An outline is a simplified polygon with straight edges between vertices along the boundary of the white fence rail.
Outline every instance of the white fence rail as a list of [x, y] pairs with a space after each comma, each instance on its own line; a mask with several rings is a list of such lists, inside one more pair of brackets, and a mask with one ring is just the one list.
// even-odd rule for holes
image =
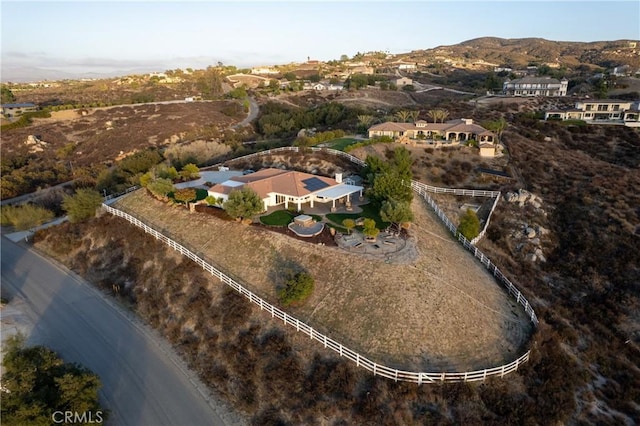
[[190, 250], [129, 214], [107, 205], [103, 203], [103, 208], [108, 212], [116, 216], [123, 218], [192, 260], [199, 265], [206, 271], [244, 296], [261, 309], [270, 313], [272, 317], [278, 318], [288, 325], [305, 334], [324, 345], [325, 348], [330, 348], [341, 356], [355, 362], [358, 367], [364, 368], [377, 375], [397, 381], [407, 381], [419, 384], [441, 382], [458, 382], [481, 381], [488, 377], [497, 376], [501, 377], [516, 370], [529, 359], [530, 350], [511, 363], [494, 368], [460, 373], [456, 372], [414, 372], [395, 369], [374, 362], [334, 340], [318, 332], [308, 325], [302, 322], [264, 300], [224, 273], [213, 266]]
[[450, 231], [463, 245], [467, 249], [477, 257], [486, 268], [497, 278], [499, 282], [505, 286], [510, 294], [515, 298], [517, 302], [523, 305], [525, 311], [528, 315], [533, 324], [537, 326], [538, 322], [537, 316], [527, 300], [522, 294], [498, 268], [471, 242], [465, 238], [462, 234], [458, 234], [456, 226], [448, 219], [444, 213], [436, 204], [432, 198], [428, 195], [426, 190], [422, 186], [423, 184], [413, 181], [412, 188], [428, 203]]

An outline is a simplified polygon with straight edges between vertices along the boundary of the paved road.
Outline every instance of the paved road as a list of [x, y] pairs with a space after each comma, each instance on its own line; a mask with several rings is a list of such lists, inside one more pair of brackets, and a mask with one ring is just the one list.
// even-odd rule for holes
[[37, 254], [2, 237], [1, 244], [1, 271], [3, 296], [17, 295], [26, 302], [27, 314], [34, 323], [34, 330], [28, 341], [37, 344], [44, 344], [61, 354], [65, 360], [81, 363], [98, 374], [102, 380], [101, 402], [112, 412], [108, 424], [119, 425], [212, 425], [235, 424], [239, 420], [223, 408], [209, 403], [204, 386], [190, 375], [167, 344], [149, 328], [132, 319], [132, 315], [115, 306], [91, 286]]

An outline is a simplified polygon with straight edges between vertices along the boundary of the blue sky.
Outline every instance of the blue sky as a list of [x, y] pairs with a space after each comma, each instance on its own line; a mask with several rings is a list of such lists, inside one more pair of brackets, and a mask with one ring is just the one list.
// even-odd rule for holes
[[122, 70], [163, 70], [181, 67], [203, 68], [219, 61], [241, 67], [304, 61], [309, 57], [322, 60], [337, 59], [343, 54], [351, 56], [360, 51], [382, 50], [397, 53], [448, 45], [483, 36], [510, 38], [536, 37], [562, 41], [592, 41], [640, 38], [640, 3], [636, 1], [498, 1], [374, 1], [353, 2], [335, 1], [314, 2], [310, 1], [243, 1], [227, 2], [215, 1], [181, 2], [154, 1], [138, 2], [101, 2], [85, 1], [65, 2], [1, 1], [2, 44], [2, 81], [17, 69], [40, 68], [78, 73], [111, 73]]

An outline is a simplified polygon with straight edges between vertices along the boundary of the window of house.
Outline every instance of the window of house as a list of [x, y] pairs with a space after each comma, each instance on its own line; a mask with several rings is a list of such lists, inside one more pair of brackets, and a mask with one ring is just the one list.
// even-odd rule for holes
[[608, 111], [608, 105], [598, 105], [598, 111]]
[[619, 105], [613, 105], [613, 111], [619, 111], [620, 107]]
[[589, 104], [587, 104], [586, 107], [586, 111], [591, 111], [593, 107], [593, 105]]

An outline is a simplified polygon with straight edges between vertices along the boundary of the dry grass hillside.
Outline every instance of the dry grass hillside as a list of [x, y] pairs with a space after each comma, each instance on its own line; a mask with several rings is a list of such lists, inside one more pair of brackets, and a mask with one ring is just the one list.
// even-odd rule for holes
[[287, 270], [306, 270], [315, 278], [316, 288], [312, 297], [304, 304], [288, 310], [296, 317], [370, 358], [398, 368], [426, 371], [478, 369], [509, 362], [518, 356], [528, 341], [530, 326], [525, 316], [486, 270], [456, 243], [421, 202], [416, 201], [413, 208], [416, 220], [410, 234], [416, 240], [419, 256], [412, 264], [386, 264], [383, 259], [372, 260], [334, 247], [323, 247], [295, 240], [282, 235], [205, 215], [191, 214], [182, 208], [170, 208], [141, 191], [119, 200], [117, 205], [161, 229], [165, 230], [205, 255], [221, 268], [273, 303], [277, 302], [276, 289], [283, 284]]
[[31, 126], [3, 132], [2, 143], [3, 156], [25, 155], [31, 148], [24, 143], [29, 135], [35, 135], [41, 140], [45, 142], [44, 151], [36, 154], [50, 157], [63, 155], [64, 148], [67, 147], [66, 159], [81, 167], [114, 160], [123, 154], [152, 147], [161, 147], [182, 139], [180, 135], [184, 136], [207, 130], [214, 136], [220, 136], [225, 128], [244, 118], [245, 114], [239, 109], [234, 108], [237, 104], [231, 101], [210, 102], [179, 103], [173, 104], [148, 104], [89, 109], [84, 115], [81, 110], [54, 112], [51, 118], [36, 119]]

